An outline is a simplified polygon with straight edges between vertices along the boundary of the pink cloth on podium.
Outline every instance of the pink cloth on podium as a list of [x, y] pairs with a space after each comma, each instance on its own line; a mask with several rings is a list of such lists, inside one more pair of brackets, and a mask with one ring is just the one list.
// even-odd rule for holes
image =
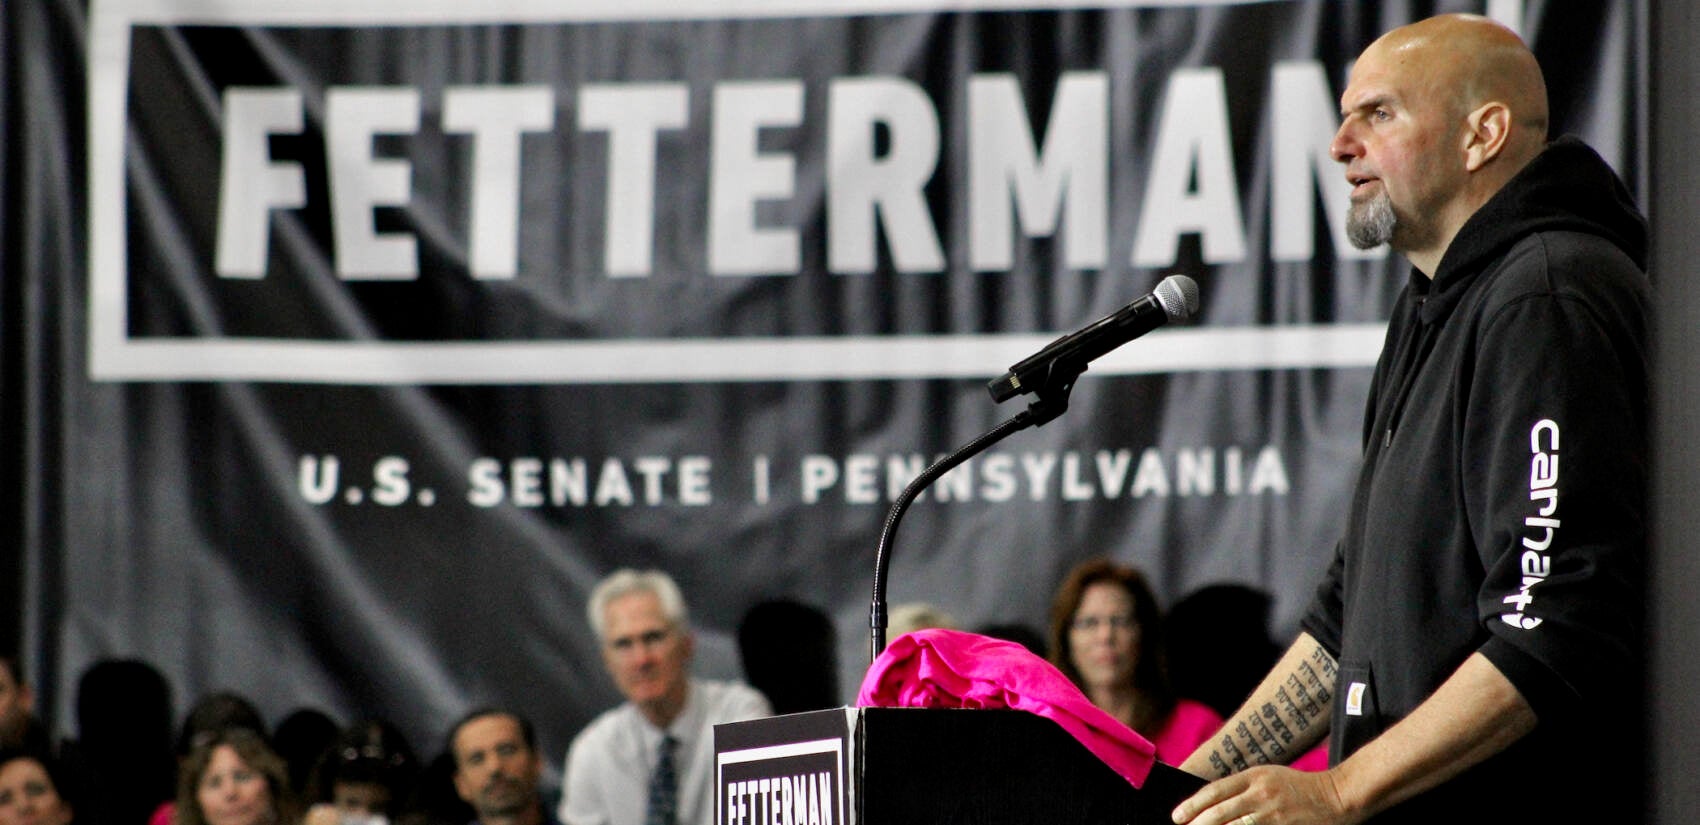
[[1143, 785], [1156, 759], [1154, 745], [1091, 703], [1081, 690], [1051, 664], [1019, 644], [955, 630], [927, 629], [899, 636], [872, 662], [857, 696], [858, 707], [886, 707], [1012, 709], [1027, 711], [1053, 720], [1103, 762], [1137, 788]]

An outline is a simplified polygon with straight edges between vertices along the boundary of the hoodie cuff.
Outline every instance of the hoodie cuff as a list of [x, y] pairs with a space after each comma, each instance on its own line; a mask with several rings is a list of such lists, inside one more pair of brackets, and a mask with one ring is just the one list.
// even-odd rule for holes
[[1565, 717], [1576, 708], [1580, 698], [1562, 678], [1543, 663], [1519, 647], [1496, 636], [1489, 639], [1479, 650], [1506, 678], [1531, 707], [1541, 723]]

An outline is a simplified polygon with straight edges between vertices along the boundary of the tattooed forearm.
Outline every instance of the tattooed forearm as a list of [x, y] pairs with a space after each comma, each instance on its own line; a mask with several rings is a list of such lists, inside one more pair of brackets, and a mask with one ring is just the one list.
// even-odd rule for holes
[[1310, 663], [1313, 668], [1320, 671], [1320, 676], [1326, 680], [1323, 684], [1329, 688], [1335, 683], [1337, 676], [1337, 664], [1335, 660], [1325, 649], [1318, 645], [1310, 653]]
[[1251, 766], [1245, 755], [1241, 752], [1237, 738], [1230, 734], [1223, 734], [1218, 742], [1216, 749], [1211, 755], [1211, 762], [1221, 776], [1225, 776]]
[[1268, 726], [1264, 724], [1261, 716], [1254, 716], [1235, 725], [1235, 735], [1243, 744], [1251, 761], [1256, 764], [1267, 764], [1285, 762], [1280, 757], [1285, 751]]
[[1290, 745], [1296, 736], [1279, 712], [1269, 705], [1265, 705], [1261, 712], [1260, 721], [1267, 726], [1273, 737], [1279, 739], [1283, 746]]
[[1225, 724], [1207, 757], [1208, 767], [1217, 777], [1223, 777], [1258, 764], [1284, 764], [1298, 756], [1301, 749], [1318, 740], [1328, 724], [1328, 716], [1336, 679], [1335, 662], [1323, 648], [1318, 646], [1307, 654], [1283, 659], [1284, 672], [1266, 682], [1253, 699]]

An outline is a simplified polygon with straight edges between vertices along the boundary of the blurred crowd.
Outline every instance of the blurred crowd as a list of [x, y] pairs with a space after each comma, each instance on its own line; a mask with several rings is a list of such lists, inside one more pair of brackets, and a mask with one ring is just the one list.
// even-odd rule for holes
[[[273, 724], [239, 691], [220, 690], [197, 698], [180, 720], [173, 717], [171, 687], [156, 667], [135, 659], [102, 659], [86, 668], [77, 684], [75, 737], [56, 738], [37, 713], [29, 681], [17, 657], [0, 656], [0, 825], [644, 825], [708, 825], [712, 820], [712, 726], [719, 723], [841, 706], [835, 626], [822, 610], [790, 599], [767, 600], [748, 609], [737, 631], [745, 681], [717, 681], [692, 675], [694, 638], [683, 594], [661, 571], [620, 570], [601, 581], [590, 599], [585, 617], [602, 641], [603, 666], [625, 700], [584, 726], [562, 757], [559, 788], [545, 787], [545, 759], [524, 708], [474, 707], [446, 731], [436, 750], [422, 755], [392, 720], [379, 717], [340, 722], [321, 709], [295, 708]], [[1056, 666], [1096, 705], [1155, 744], [1159, 760], [1176, 765], [1214, 734], [1280, 653], [1270, 633], [1270, 596], [1238, 583], [1205, 586], [1163, 611], [1141, 571], [1108, 559], [1091, 559], [1069, 571], [1055, 592], [1047, 629], [1004, 623], [971, 628], [978, 633], [1021, 643]], [[928, 603], [894, 605], [890, 635], [931, 627], [961, 628], [950, 614]], [[1324, 768], [1326, 753], [1308, 755], [1300, 766]]]

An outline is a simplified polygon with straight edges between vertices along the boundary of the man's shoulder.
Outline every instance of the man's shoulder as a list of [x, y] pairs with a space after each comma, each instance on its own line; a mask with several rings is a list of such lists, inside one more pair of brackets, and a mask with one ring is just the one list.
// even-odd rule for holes
[[1588, 232], [1560, 229], [1534, 232], [1519, 240], [1503, 257], [1498, 277], [1493, 280], [1492, 290], [1505, 295], [1534, 292], [1559, 293], [1579, 295], [1644, 292], [1649, 282], [1647, 275], [1625, 251], [1608, 239]]
[[742, 682], [692, 678], [692, 690], [698, 696], [712, 722], [737, 721], [771, 715], [771, 707], [765, 696], [754, 688]]
[[577, 748], [582, 744], [587, 747], [602, 745], [612, 740], [622, 732], [641, 722], [641, 718], [635, 706], [629, 702], [622, 703], [601, 713], [594, 718], [573, 738], [572, 747]]
[[1615, 323], [1631, 323], [1647, 314], [1651, 291], [1649, 277], [1620, 248], [1598, 235], [1568, 230], [1550, 230], [1528, 234], [1509, 249], [1475, 292], [1473, 315], [1493, 323], [1509, 318], [1539, 317], [1504, 312], [1510, 308], [1587, 306], [1592, 314], [1618, 319]]

